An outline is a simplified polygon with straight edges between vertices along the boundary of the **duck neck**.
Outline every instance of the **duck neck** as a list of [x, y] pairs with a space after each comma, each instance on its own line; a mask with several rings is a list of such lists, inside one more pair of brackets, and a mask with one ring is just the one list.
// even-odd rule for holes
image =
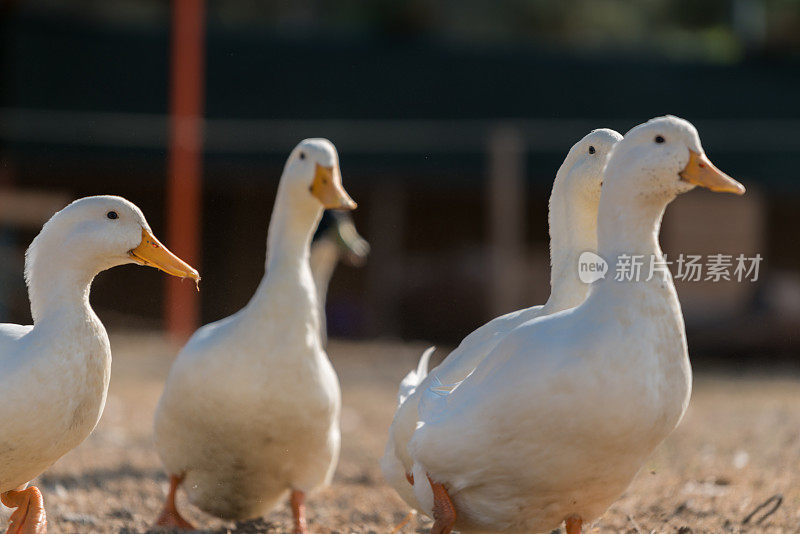
[[332, 275], [338, 263], [340, 256], [339, 245], [332, 239], [325, 236], [316, 241], [311, 245], [310, 258], [310, 267], [316, 290], [320, 309], [324, 311], [327, 292]]
[[661, 195], [644, 196], [626, 188], [624, 183], [615, 185], [612, 181], [604, 192], [600, 202], [598, 217], [598, 252], [607, 262], [612, 262], [622, 255], [642, 255], [645, 262], [650, 262], [651, 256], [657, 259], [662, 258], [658, 238], [662, 219], [666, 206], [672, 198]]
[[599, 285], [613, 287], [615, 291], [626, 289], [635, 291], [648, 287], [657, 287], [659, 292], [676, 296], [670, 275], [664, 278], [664, 270], [659, 271], [660, 275], [649, 276], [651, 272], [655, 275], [656, 262], [662, 262], [663, 258], [658, 239], [662, 219], [666, 206], [675, 197], [665, 192], [646, 194], [630, 186], [630, 180], [606, 180], [599, 207], [598, 220], [598, 253], [608, 264], [608, 273]]
[[295, 202], [282, 183], [278, 191], [268, 231], [266, 269], [266, 273], [254, 297], [254, 301], [270, 300], [264, 295], [270, 292], [270, 288], [276, 285], [283, 287], [294, 287], [310, 295], [316, 306], [316, 297], [309, 264], [310, 244], [314, 230], [322, 214], [322, 208], [309, 202]]
[[551, 294], [545, 305], [550, 313], [579, 305], [585, 298], [589, 287], [580, 280], [578, 274], [578, 257], [585, 251], [597, 251], [597, 203], [587, 198], [573, 198], [566, 190], [567, 184], [557, 179], [554, 184], [549, 204], [550, 247], [551, 259]]
[[82, 264], [79, 258], [59, 252], [59, 246], [49, 246], [46, 240], [37, 237], [29, 250], [26, 260], [26, 277], [34, 326], [51, 316], [58, 316], [62, 321], [73, 317], [84, 322], [86, 317], [93, 316], [89, 298], [91, 284], [98, 271]]

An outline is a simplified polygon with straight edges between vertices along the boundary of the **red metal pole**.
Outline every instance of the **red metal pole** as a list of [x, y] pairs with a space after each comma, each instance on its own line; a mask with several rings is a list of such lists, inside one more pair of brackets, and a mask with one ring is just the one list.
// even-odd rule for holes
[[[203, 127], [202, 119], [204, 106], [205, 0], [173, 0], [171, 47], [170, 100], [170, 136], [167, 196], [168, 245], [178, 256], [199, 269], [200, 252]], [[194, 285], [190, 281], [167, 277], [166, 306], [165, 312], [167, 329], [172, 337], [184, 341], [199, 325], [199, 298]]]

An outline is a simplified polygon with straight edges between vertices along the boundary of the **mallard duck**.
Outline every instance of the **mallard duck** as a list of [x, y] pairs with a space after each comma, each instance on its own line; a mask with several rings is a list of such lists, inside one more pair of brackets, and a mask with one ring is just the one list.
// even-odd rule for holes
[[556, 174], [549, 204], [549, 224], [551, 259], [551, 295], [546, 303], [510, 313], [490, 321], [467, 336], [428, 377], [428, 361], [433, 351], [429, 349], [423, 355], [417, 368], [406, 376], [401, 384], [398, 396], [398, 407], [391, 427], [381, 466], [386, 479], [412, 508], [419, 509], [411, 484], [412, 461], [406, 446], [417, 426], [418, 408], [423, 392], [430, 391], [434, 396], [426, 402], [437, 402], [439, 396], [453, 388], [471, 372], [475, 367], [508, 332], [520, 324], [540, 316], [548, 315], [581, 304], [589, 287], [580, 281], [577, 270], [578, 258], [584, 251], [596, 251], [596, 225], [603, 167], [612, 148], [623, 136], [610, 129], [599, 129], [591, 132], [572, 146]]
[[219, 518], [243, 520], [266, 514], [289, 492], [296, 532], [305, 532], [304, 497], [309, 491], [330, 481], [337, 462], [340, 443], [339, 417], [340, 391], [337, 376], [321, 344], [318, 298], [309, 263], [310, 241], [324, 209], [353, 209], [357, 206], [342, 187], [337, 153], [333, 145], [325, 139], [303, 140], [290, 154], [281, 178], [268, 232], [266, 273], [250, 302], [236, 314], [200, 328], [180, 352], [170, 372], [155, 415], [155, 445], [170, 478], [170, 489], [157, 525], [192, 528], [175, 508], [175, 492], [181, 484], [193, 505]]
[[320, 333], [323, 343], [323, 347], [327, 345], [327, 325], [325, 309], [328, 287], [335, 268], [340, 261], [352, 266], [360, 266], [364, 264], [370, 249], [369, 244], [357, 232], [353, 219], [349, 212], [343, 211], [325, 211], [312, 240], [310, 255], [310, 262], [311, 270], [317, 292], [318, 310], [320, 321]]
[[[669, 272], [656, 271], [654, 276], [618, 281], [611, 275], [593, 284], [585, 301], [577, 307], [524, 323], [505, 336], [471, 373], [439, 403], [419, 407], [420, 424], [409, 443], [415, 494], [423, 509], [434, 517], [433, 533], [449, 533], [454, 528], [466, 532], [547, 532], [565, 521], [568, 534], [580, 533], [582, 523], [600, 516], [626, 488], [651, 452], [678, 424], [689, 402], [691, 373], [680, 305]], [[657, 240], [661, 219], [668, 202], [697, 186], [743, 194], [743, 186], [714, 167], [705, 155], [696, 130], [689, 122], [673, 117], [661, 117], [634, 128], [614, 147], [605, 168], [598, 217], [598, 254], [613, 266], [633, 254], [646, 257], [644, 271], [664, 260]]]
[[156, 267], [172, 275], [200, 280], [197, 271], [176, 257], [155, 238], [142, 212], [131, 202], [116, 196], [95, 196], [77, 200], [55, 214], [44, 226], [26, 251], [25, 278], [29, 293], [33, 325], [0, 324], [0, 431], [0, 498], [5, 505], [16, 509], [11, 516], [8, 534], [38, 534], [46, 532], [46, 517], [41, 492], [35, 487], [26, 485], [66, 453], [80, 444], [94, 429], [103, 411], [110, 377], [111, 355], [108, 337], [102, 323], [90, 306], [89, 293], [93, 278], [102, 271], [118, 265], [134, 263]]

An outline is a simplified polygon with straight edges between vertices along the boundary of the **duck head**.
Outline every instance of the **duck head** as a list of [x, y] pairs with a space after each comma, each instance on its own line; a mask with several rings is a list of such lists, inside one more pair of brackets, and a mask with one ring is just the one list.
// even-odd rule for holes
[[602, 182], [603, 170], [612, 149], [618, 141], [622, 139], [622, 135], [612, 129], [595, 129], [573, 145], [558, 172], [556, 182], [563, 182], [570, 199], [580, 199], [594, 204], [595, 208], [599, 202]]
[[706, 156], [695, 128], [689, 121], [672, 116], [666, 116], [653, 119], [630, 130], [615, 147], [606, 169], [606, 176], [614, 176], [619, 186], [635, 189], [639, 198], [649, 198], [667, 201], [698, 186], [717, 192], [726, 192], [742, 195], [745, 191], [744, 186], [715, 167]]
[[123, 198], [115, 196], [93, 196], [77, 200], [55, 214], [45, 225], [28, 250], [26, 261], [29, 270], [46, 248], [52, 255], [48, 260], [63, 263], [76, 263], [91, 275], [115, 266], [132, 263], [154, 267], [174, 276], [190, 278], [199, 282], [199, 273], [172, 253], [156, 239], [140, 209], [132, 203]]
[[282, 185], [295, 202], [335, 210], [352, 210], [356, 208], [356, 204], [343, 188], [337, 152], [333, 144], [325, 138], [312, 138], [301, 141], [291, 153], [286, 163], [282, 180]]

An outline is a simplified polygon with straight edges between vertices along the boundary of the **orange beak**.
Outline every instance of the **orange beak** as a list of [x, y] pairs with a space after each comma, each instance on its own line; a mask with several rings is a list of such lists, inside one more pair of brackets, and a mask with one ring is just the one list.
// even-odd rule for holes
[[745, 191], [745, 187], [740, 183], [724, 173], [714, 166], [704, 154], [699, 154], [691, 149], [689, 161], [686, 166], [679, 174], [683, 181], [717, 192], [727, 192], [742, 195]]
[[344, 210], [352, 210], [358, 206], [347, 193], [342, 186], [340, 173], [338, 167], [326, 167], [316, 164], [314, 179], [309, 189], [312, 195], [320, 201], [325, 209]]
[[128, 252], [129, 256], [138, 264], [157, 268], [168, 274], [182, 278], [190, 278], [198, 283], [200, 279], [198, 271], [177, 257], [162, 244], [147, 230], [143, 227], [142, 232], [142, 241], [137, 247]]

